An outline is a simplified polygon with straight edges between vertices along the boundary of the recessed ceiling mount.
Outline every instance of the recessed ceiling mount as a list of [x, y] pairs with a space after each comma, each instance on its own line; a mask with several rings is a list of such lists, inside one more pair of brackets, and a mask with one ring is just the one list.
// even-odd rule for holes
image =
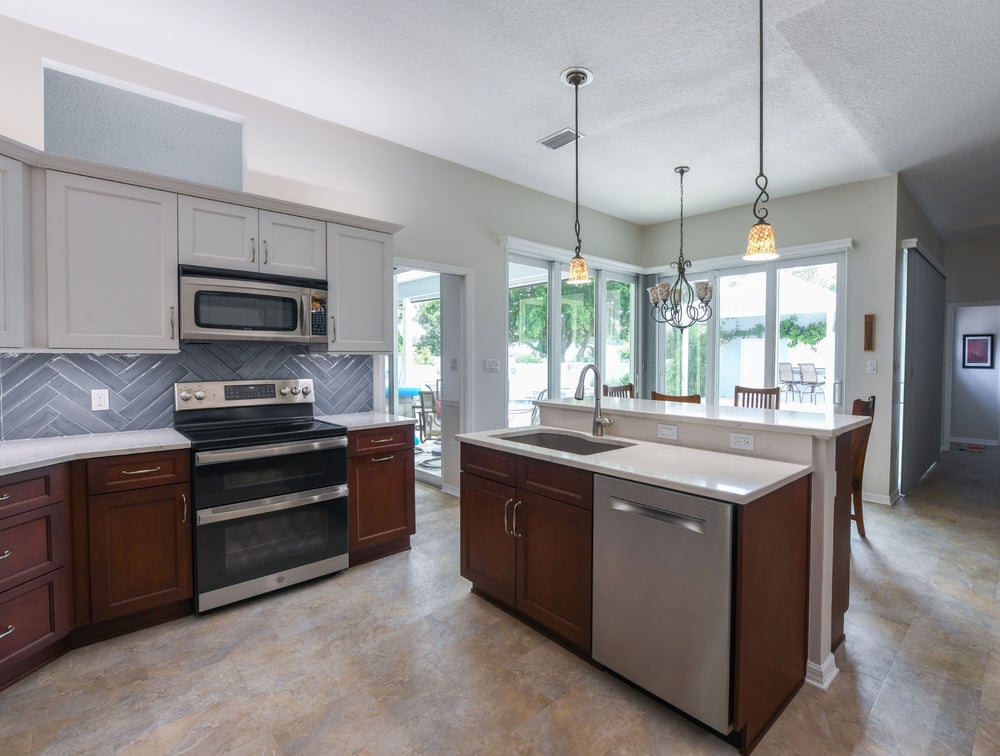
[[572, 67], [565, 70], [561, 73], [561, 78], [564, 84], [568, 86], [585, 86], [592, 82], [593, 76], [592, 72], [586, 68], [578, 67]]

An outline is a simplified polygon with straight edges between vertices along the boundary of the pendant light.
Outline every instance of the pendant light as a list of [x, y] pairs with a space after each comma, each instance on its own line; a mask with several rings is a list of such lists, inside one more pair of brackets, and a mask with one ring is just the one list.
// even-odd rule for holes
[[679, 166], [674, 169], [680, 177], [680, 250], [677, 262], [669, 265], [677, 268], [677, 278], [673, 284], [662, 282], [647, 289], [652, 306], [651, 315], [655, 322], [672, 326], [682, 331], [689, 326], [709, 320], [712, 314], [711, 301], [714, 288], [706, 281], [696, 281], [693, 286], [687, 279], [685, 270], [691, 267], [691, 261], [684, 258], [683, 245], [684, 240], [683, 231], [684, 212], [683, 207], [683, 187], [684, 175], [691, 169], [686, 166]]
[[759, 172], [755, 182], [759, 190], [759, 194], [753, 205], [753, 211], [756, 221], [749, 232], [746, 250], [743, 260], [750, 261], [761, 261], [772, 260], [778, 258], [773, 228], [767, 221], [768, 210], [764, 205], [769, 199], [767, 188], [768, 181], [763, 168], [763, 13], [763, 0], [759, 0]]
[[576, 243], [575, 254], [570, 263], [569, 274], [567, 284], [577, 285], [588, 284], [590, 280], [587, 263], [581, 255], [581, 243], [579, 213], [579, 117], [578, 96], [580, 87], [589, 84], [593, 77], [592, 73], [584, 68], [574, 67], [562, 72], [561, 77], [564, 83], [574, 88], [575, 104], [574, 134], [575, 156], [575, 227]]

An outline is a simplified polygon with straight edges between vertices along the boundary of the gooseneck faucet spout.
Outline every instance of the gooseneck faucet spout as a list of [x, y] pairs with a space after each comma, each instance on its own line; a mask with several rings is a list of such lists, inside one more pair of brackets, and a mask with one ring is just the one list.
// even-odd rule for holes
[[601, 399], [602, 383], [600, 373], [598, 368], [594, 363], [589, 363], [583, 367], [574, 396], [578, 400], [584, 399], [584, 390], [585, 378], [588, 371], [592, 370], [594, 374], [594, 384], [595, 410], [593, 424], [593, 436], [603, 437], [604, 433], [604, 429], [613, 422], [611, 418], [606, 418], [601, 415]]

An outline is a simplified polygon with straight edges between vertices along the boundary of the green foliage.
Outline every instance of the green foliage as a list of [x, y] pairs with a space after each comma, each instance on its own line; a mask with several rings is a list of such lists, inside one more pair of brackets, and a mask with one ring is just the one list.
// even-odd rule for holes
[[440, 300], [431, 300], [417, 305], [416, 322], [423, 328], [424, 332], [414, 343], [414, 364], [428, 365], [433, 364], [440, 359], [441, 345], [441, 325]]
[[798, 315], [792, 314], [780, 321], [779, 328], [779, 338], [788, 340], [788, 347], [795, 347], [801, 343], [809, 346], [814, 352], [818, 351], [816, 347], [827, 335], [827, 325], [825, 321], [815, 321], [803, 326], [798, 323]]
[[733, 323], [734, 318], [728, 318], [720, 320], [720, 343], [727, 343], [735, 339], [754, 338], [763, 338], [765, 331], [764, 323], [757, 323], [747, 328], [740, 328]]

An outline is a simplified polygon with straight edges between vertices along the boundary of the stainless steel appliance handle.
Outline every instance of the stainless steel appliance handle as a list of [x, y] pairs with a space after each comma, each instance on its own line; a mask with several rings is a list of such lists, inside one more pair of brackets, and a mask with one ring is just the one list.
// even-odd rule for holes
[[507, 525], [508, 521], [508, 508], [510, 504], [513, 500], [512, 496], [506, 500], [504, 506], [504, 526], [505, 534], [512, 535]]
[[236, 461], [258, 459], [274, 456], [316, 451], [347, 447], [347, 438], [342, 436], [334, 438], [275, 445], [271, 444], [261, 445], [231, 450], [225, 450], [197, 452], [195, 456], [195, 466], [201, 466]]
[[6, 559], [12, 555], [12, 553], [9, 549], [5, 549], [3, 554], [1, 555], [0, 556], [0, 560]]
[[256, 242], [254, 237], [251, 237], [250, 242], [251, 242], [250, 249], [251, 252], [250, 261], [252, 263], [256, 262]]
[[121, 470], [121, 473], [125, 475], [132, 475], [152, 473], [159, 471], [161, 468], [161, 466], [156, 466], [158, 467], [151, 468], [132, 471], [125, 470]]
[[197, 521], [198, 526], [251, 517], [274, 512], [303, 507], [323, 501], [346, 497], [348, 493], [348, 486], [344, 484], [313, 491], [307, 495], [288, 498], [283, 496], [273, 497], [212, 508], [197, 511]]
[[613, 510], [648, 518], [701, 534], [705, 533], [706, 521], [701, 519], [663, 510], [612, 497], [610, 505]]
[[522, 502], [519, 499], [514, 505], [512, 515], [512, 526], [511, 530], [514, 537], [520, 538], [524, 535], [517, 532], [516, 521], [516, 515], [518, 506], [520, 506]]
[[0, 639], [1, 639], [13, 633], [16, 628], [12, 625], [8, 625], [7, 630], [0, 634]]

